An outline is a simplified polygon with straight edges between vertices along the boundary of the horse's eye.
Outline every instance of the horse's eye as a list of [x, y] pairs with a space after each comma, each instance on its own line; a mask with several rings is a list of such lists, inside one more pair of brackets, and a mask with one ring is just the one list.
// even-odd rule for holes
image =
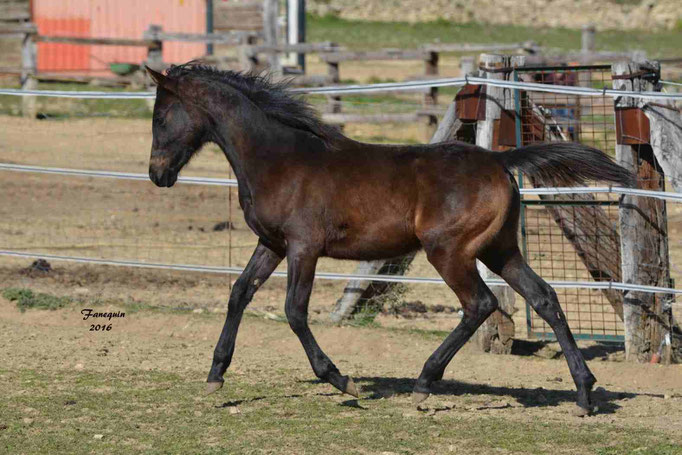
[[158, 116], [154, 119], [158, 126], [163, 126], [165, 123], [165, 117]]

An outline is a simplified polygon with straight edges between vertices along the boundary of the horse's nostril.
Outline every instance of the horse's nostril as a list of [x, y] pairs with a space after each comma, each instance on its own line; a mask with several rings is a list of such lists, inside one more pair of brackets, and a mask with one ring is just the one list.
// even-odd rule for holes
[[177, 180], [177, 173], [170, 170], [166, 168], [158, 168], [154, 166], [150, 166], [149, 171], [149, 177], [152, 182], [156, 185], [160, 187], [172, 187]]
[[168, 165], [168, 160], [166, 157], [152, 154], [151, 158], [150, 159], [150, 168], [152, 167], [157, 169], [161, 169], [167, 167]]
[[162, 186], [162, 181], [164, 177], [164, 171], [160, 169], [153, 166], [150, 166], [149, 171], [149, 176], [150, 180], [158, 186]]

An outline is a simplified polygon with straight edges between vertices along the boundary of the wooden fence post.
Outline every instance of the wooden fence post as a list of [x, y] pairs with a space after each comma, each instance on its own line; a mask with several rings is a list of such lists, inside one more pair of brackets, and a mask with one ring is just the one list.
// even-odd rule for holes
[[[424, 68], [424, 75], [427, 80], [436, 76], [439, 74], [438, 64], [439, 60], [439, 56], [438, 52], [432, 51], [428, 51], [425, 53]], [[424, 105], [429, 106], [437, 105], [438, 93], [438, 87], [430, 87], [424, 97]]]
[[[163, 41], [159, 39], [159, 36], [162, 31], [162, 27], [159, 25], [150, 24], [147, 30], [143, 34], [143, 39], [151, 41], [147, 49], [147, 58], [146, 65], [155, 70], [162, 72], [165, 68], [163, 61]], [[146, 104], [148, 109], [153, 112], [155, 101], [155, 99], [145, 99]], [[151, 78], [145, 73], [146, 86], [151, 89], [152, 83]]]
[[[34, 34], [28, 32], [24, 34], [22, 45], [22, 57], [21, 86], [22, 90], [33, 90], [37, 88], [37, 81], [35, 77], [37, 72], [37, 57], [36, 44], [34, 40]], [[22, 116], [30, 118], [35, 118], [37, 113], [37, 101], [35, 96], [22, 96]]]
[[593, 52], [595, 48], [596, 29], [594, 24], [587, 24], [583, 25], [581, 35], [581, 53], [588, 54]]
[[469, 75], [473, 75], [475, 68], [475, 60], [474, 56], [462, 56], [460, 60], [460, 77]]
[[148, 29], [144, 32], [143, 37], [144, 39], [153, 41], [151, 42], [148, 48], [147, 55], [147, 65], [151, 68], [157, 71], [162, 71], [165, 69], [163, 63], [163, 42], [159, 39], [159, 35], [162, 31], [162, 27], [159, 25], [149, 25]]
[[[619, 212], [622, 256], [622, 278], [625, 283], [670, 287], [666, 206], [664, 200], [625, 195], [621, 201]], [[641, 109], [645, 104], [645, 100], [629, 97], [621, 97], [614, 100], [617, 139], [616, 156], [619, 163], [637, 175], [637, 187], [642, 189], [664, 191], [664, 175], [652, 148], [649, 122]], [[626, 360], [645, 362], [658, 354], [666, 333], [670, 328], [664, 309], [666, 302], [671, 296], [627, 290], [624, 294], [623, 317], [625, 329], [625, 342]], [[620, 62], [612, 65], [613, 89], [637, 91], [651, 91], [657, 88], [651, 83], [660, 77], [660, 64], [656, 62]]]
[[259, 68], [259, 64], [258, 55], [250, 51], [250, 47], [256, 44], [256, 38], [252, 36], [248, 36], [239, 48], [238, 51], [238, 57], [240, 65], [242, 70], [250, 73], [257, 72]]
[[[513, 320], [513, 315], [515, 311], [515, 295], [513, 290], [506, 286], [489, 286], [499, 301], [499, 309], [485, 321], [476, 333], [476, 340], [478, 345], [483, 351], [504, 354], [511, 354], [515, 326]], [[499, 129], [502, 109], [511, 108], [512, 91], [492, 86], [487, 86], [485, 101], [485, 119], [477, 121], [476, 134], [476, 145], [489, 149], [497, 149], [495, 129]], [[480, 59], [480, 77], [491, 79], [508, 79], [511, 67], [523, 65], [525, 56], [507, 56], [491, 54], [481, 54]], [[499, 278], [479, 261], [476, 261], [479, 271], [483, 279]], [[509, 106], [505, 106], [506, 100]]]
[[[427, 111], [424, 116], [424, 123], [422, 136], [424, 141], [428, 141], [432, 137], [436, 130], [438, 121], [437, 116], [429, 112], [429, 111], [437, 106], [438, 102], [438, 87], [429, 87], [424, 96], [423, 104]], [[435, 51], [425, 51], [424, 68], [424, 75], [426, 80], [437, 76], [439, 72], [438, 67], [439, 57], [439, 53]]]
[[[263, 5], [263, 23], [264, 41], [265, 45], [276, 46], [279, 42], [279, 28], [278, 24], [279, 12], [279, 0], [264, 0]], [[275, 52], [267, 52], [267, 59], [270, 72], [277, 75], [281, 75], [282, 71], [279, 54]]]
[[[332, 85], [336, 85], [340, 83], [339, 61], [327, 61], [327, 66], [329, 79]], [[326, 111], [329, 113], [340, 113], [342, 109], [341, 108], [341, 97], [337, 95], [328, 96], [328, 101]]]
[[[682, 192], [682, 111], [676, 108], [673, 100], [666, 102], [659, 102], [646, 105], [643, 110], [650, 123], [650, 141], [656, 161], [662, 168], [666, 178], [677, 192]], [[682, 308], [673, 306], [674, 296], [663, 296], [668, 297], [668, 301], [663, 303], [663, 322], [669, 326], [665, 330], [671, 334], [667, 340], [670, 344], [665, 347], [662, 357], [663, 363], [682, 363], [682, 337], [672, 335], [676, 333], [682, 333]], [[670, 283], [672, 288], [674, 283]]]

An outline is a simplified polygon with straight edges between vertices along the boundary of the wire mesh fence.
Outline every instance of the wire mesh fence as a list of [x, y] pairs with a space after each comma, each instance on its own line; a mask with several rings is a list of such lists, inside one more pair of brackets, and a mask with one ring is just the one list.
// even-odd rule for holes
[[[596, 196], [586, 195], [541, 196], [535, 199], [524, 198], [522, 221], [522, 242], [529, 264], [545, 279], [574, 279], [608, 281], [620, 278], [620, 265], [617, 200], [608, 195]], [[583, 97], [560, 93], [520, 92], [519, 118], [521, 135], [518, 146], [539, 142], [572, 141], [595, 147], [615, 157], [615, 134], [613, 100], [606, 97]], [[622, 292], [575, 289], [562, 289], [558, 291], [559, 299], [576, 336], [604, 340], [622, 339]], [[611, 65], [596, 66], [524, 68], [516, 71], [517, 78], [543, 84], [586, 87], [599, 89], [611, 88]], [[527, 306], [526, 310], [529, 334], [545, 338], [554, 336], [548, 326]], [[525, 180], [526, 187], [533, 187], [535, 182]]]
[[[523, 246], [530, 264], [544, 277], [550, 279], [574, 279], [580, 277], [597, 281], [619, 281], [623, 280], [621, 249], [621, 226], [628, 226], [629, 221], [619, 217], [619, 200], [612, 195], [581, 195], [541, 196], [534, 199], [524, 198], [522, 230]], [[616, 116], [613, 99], [605, 97], [585, 97], [556, 93], [520, 92], [518, 110], [521, 135], [518, 146], [538, 142], [574, 141], [600, 149], [616, 159], [616, 145], [622, 142], [617, 126], [620, 116]], [[558, 291], [560, 301], [573, 328], [579, 337], [610, 341], [622, 339], [623, 331], [622, 325], [624, 293], [620, 291], [594, 291], [575, 289], [563, 289]], [[590, 66], [525, 68], [516, 71], [517, 79], [543, 84], [607, 89], [613, 86], [611, 65]], [[529, 334], [541, 337], [554, 337], [547, 325], [527, 308]], [[652, 174], [639, 179], [640, 187], [662, 189], [662, 174]], [[656, 265], [658, 273], [668, 276], [670, 272], [666, 245], [665, 259]], [[662, 212], [659, 229], [665, 230], [665, 201], [652, 201]], [[640, 250], [651, 249], [652, 245], [641, 244], [634, 247]], [[526, 187], [531, 187], [537, 182], [525, 181]], [[653, 264], [639, 264], [642, 268], [653, 267]], [[656, 179], [654, 187], [648, 179]], [[638, 156], [636, 162], [643, 160]]]
[[[564, 200], [560, 201], [525, 201], [524, 208], [523, 238], [527, 260], [536, 272], [547, 279], [586, 281], [601, 281], [618, 280], [619, 276], [612, 272], [620, 270], [618, 264], [620, 247], [617, 232], [618, 214], [617, 203], [579, 205], [579, 201]], [[557, 289], [558, 297], [573, 331], [578, 337], [605, 340], [619, 340], [623, 333], [622, 321], [618, 315], [618, 307], [622, 315], [622, 291], [575, 289]], [[526, 310], [529, 334], [543, 338], [553, 338], [553, 333], [543, 320], [527, 306]], [[582, 222], [586, 212], [592, 212], [592, 224], [578, 229], [573, 228]], [[575, 244], [582, 245], [593, 243], [597, 248], [577, 250]], [[569, 231], [570, 241], [566, 235]]]

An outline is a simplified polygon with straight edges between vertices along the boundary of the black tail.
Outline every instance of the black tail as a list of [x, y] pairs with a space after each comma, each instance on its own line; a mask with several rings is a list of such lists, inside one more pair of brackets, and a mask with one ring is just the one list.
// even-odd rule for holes
[[494, 153], [508, 170], [517, 169], [537, 180], [544, 185], [561, 186], [570, 186], [581, 185], [587, 180], [608, 181], [628, 187], [634, 186], [634, 177], [629, 171], [615, 163], [612, 159], [603, 152], [597, 149], [577, 143], [561, 142], [530, 145], [502, 153]]

